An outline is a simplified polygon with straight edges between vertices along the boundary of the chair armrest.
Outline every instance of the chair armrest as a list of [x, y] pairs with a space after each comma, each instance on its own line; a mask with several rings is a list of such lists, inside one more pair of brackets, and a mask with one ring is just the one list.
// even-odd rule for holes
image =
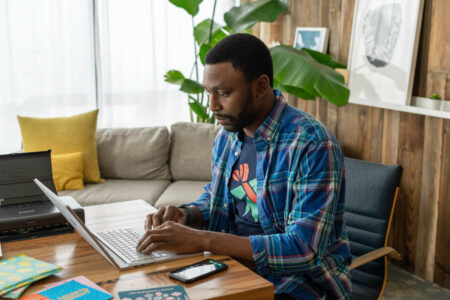
[[400, 259], [401, 255], [394, 249], [390, 247], [384, 247], [372, 251], [368, 253], [358, 257], [354, 258], [349, 268], [351, 270], [356, 268], [369, 262], [384, 256], [388, 255], [392, 258], [396, 259]]

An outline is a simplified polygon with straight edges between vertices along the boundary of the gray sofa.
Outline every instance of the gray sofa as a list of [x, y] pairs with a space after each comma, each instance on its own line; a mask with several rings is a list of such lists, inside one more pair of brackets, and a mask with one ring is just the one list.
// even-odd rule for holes
[[182, 123], [174, 123], [170, 128], [170, 133], [167, 127], [158, 127], [119, 129], [97, 129], [97, 144], [99, 164], [101, 175], [105, 182], [98, 184], [86, 184], [83, 190], [60, 191], [59, 196], [72, 196], [83, 206], [131, 200], [142, 199], [156, 207], [168, 205], [179, 205], [195, 201], [204, 191], [203, 187], [211, 180], [211, 152], [214, 139], [220, 127], [208, 124]]

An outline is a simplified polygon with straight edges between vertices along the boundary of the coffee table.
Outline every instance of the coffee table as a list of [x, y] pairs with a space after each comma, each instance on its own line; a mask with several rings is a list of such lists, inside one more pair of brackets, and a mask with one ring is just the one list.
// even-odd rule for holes
[[[229, 256], [206, 254], [132, 269], [124, 271], [120, 271], [115, 268], [76, 233], [12, 242], [2, 243], [4, 259], [18, 254], [23, 254], [64, 267], [64, 270], [55, 275], [35, 283], [26, 291], [25, 295], [31, 294], [43, 289], [45, 284], [81, 275], [85, 276], [112, 294], [118, 299], [118, 291], [132, 290], [182, 284], [191, 299], [273, 299], [274, 291], [272, 283], [266, 280]], [[146, 215], [154, 211], [154, 208], [142, 200], [129, 201], [85, 207], [86, 224], [92, 229], [97, 230], [108, 228], [131, 226], [142, 226]], [[168, 272], [179, 267], [197, 262], [207, 257], [228, 263], [228, 270], [190, 284], [183, 284], [168, 277]]]

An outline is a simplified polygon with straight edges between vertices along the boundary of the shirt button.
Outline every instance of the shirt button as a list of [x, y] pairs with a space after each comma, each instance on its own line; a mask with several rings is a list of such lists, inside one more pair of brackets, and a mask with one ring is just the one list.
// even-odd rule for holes
[[235, 155], [236, 156], [240, 155], [239, 154], [236, 150]]
[[224, 207], [227, 208], [228, 206], [227, 202], [226, 204], [225, 202]]

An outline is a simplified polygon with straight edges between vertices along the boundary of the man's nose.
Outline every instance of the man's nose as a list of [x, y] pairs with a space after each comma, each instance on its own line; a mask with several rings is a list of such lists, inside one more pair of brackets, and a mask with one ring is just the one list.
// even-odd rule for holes
[[221, 110], [222, 109], [220, 104], [218, 100], [216, 95], [213, 93], [211, 93], [210, 96], [210, 109], [212, 112], [216, 112]]

